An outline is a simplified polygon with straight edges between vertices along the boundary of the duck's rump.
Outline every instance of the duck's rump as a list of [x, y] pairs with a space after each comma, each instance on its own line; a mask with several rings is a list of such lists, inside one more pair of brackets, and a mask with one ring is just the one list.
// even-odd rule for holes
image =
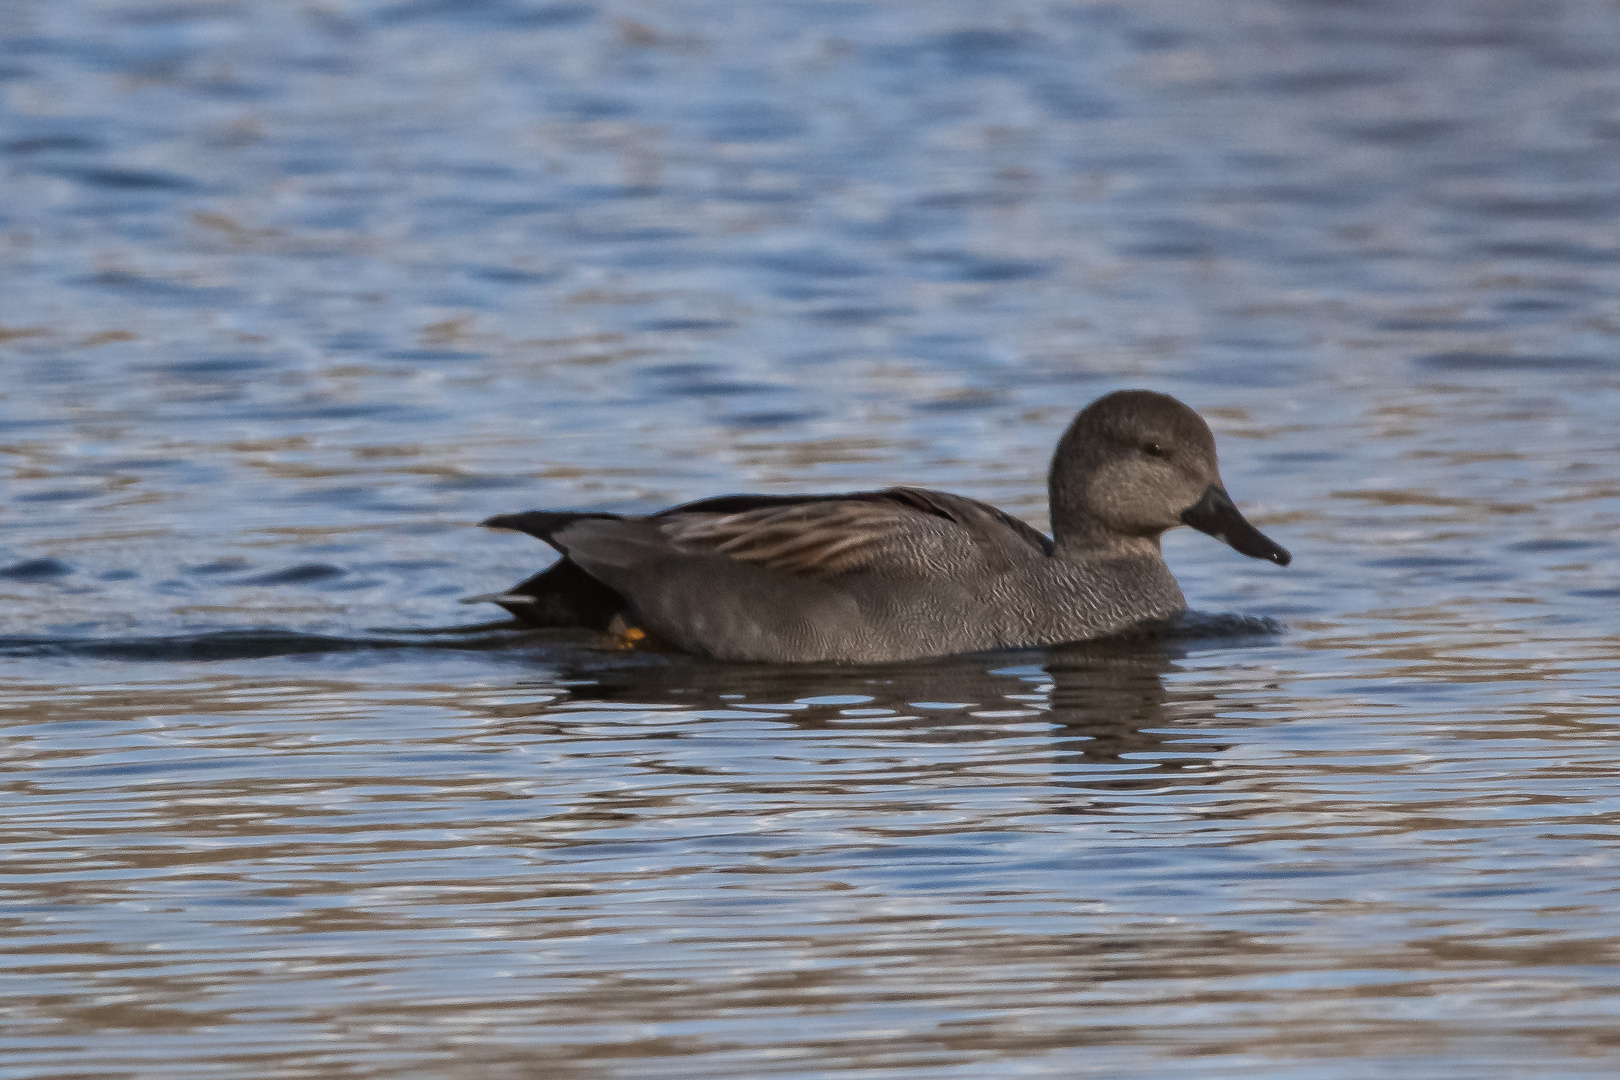
[[589, 575], [568, 557], [564, 556], [542, 571], [527, 578], [502, 594], [473, 599], [486, 599], [501, 606], [519, 622], [527, 626], [541, 628], [563, 628], [576, 627], [604, 632], [628, 610], [628, 604], [618, 592]]

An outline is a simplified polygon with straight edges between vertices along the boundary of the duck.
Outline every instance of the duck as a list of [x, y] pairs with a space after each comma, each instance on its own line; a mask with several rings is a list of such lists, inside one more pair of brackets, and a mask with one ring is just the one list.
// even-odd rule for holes
[[1243, 517], [1221, 480], [1213, 432], [1191, 407], [1164, 393], [1134, 388], [1105, 394], [1079, 411], [1056, 444], [1048, 475], [1051, 536], [989, 503], [946, 492], [907, 486], [837, 494], [722, 494], [639, 516], [590, 511], [534, 510], [491, 517], [481, 525], [537, 537], [561, 554], [551, 565], [504, 592], [470, 599], [494, 601], [525, 627], [576, 627], [611, 635], [622, 647], [659, 648], [725, 661], [764, 663], [884, 663], [963, 653], [1047, 646], [1110, 636], [1185, 611], [1186, 600], [1161, 551], [1161, 535], [1183, 524], [1210, 535], [1243, 555], [1287, 566], [1292, 556]]

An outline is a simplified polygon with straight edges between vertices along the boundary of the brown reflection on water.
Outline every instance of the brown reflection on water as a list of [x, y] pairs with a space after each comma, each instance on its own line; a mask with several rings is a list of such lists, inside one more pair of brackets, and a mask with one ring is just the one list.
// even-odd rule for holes
[[[1597, 830], [1613, 819], [1565, 784], [1601, 783], [1602, 768], [1570, 762], [1597, 745], [1590, 718], [1511, 758], [1429, 729], [1424, 716], [1313, 684], [1250, 650], [1201, 653], [1170, 644], [1097, 644], [1034, 654], [866, 669], [733, 667], [658, 656], [596, 653], [539, 642], [504, 676], [482, 661], [428, 683], [410, 677], [446, 659], [285, 664], [273, 675], [198, 666], [164, 683], [12, 683], [6, 698], [9, 902], [7, 965], [30, 989], [14, 997], [20, 1038], [85, 1072], [114, 1061], [159, 1067], [171, 1036], [212, 1065], [320, 1071], [330, 1039], [350, 1047], [339, 1075], [365, 1075], [399, 1053], [450, 1075], [601, 1075], [613, 1062], [638, 1075], [758, 1076], [759, 1054], [844, 1068], [927, 1070], [1085, 1053], [1315, 1057], [1442, 1053], [1481, 1030], [1464, 1014], [1411, 1015], [1422, 1003], [1473, 994], [1504, 1015], [1556, 1002], [1567, 1016], [1591, 1018], [1610, 989], [1575, 972], [1620, 946], [1620, 937], [1592, 930], [1596, 883], [1538, 882], [1548, 834]], [[1504, 1020], [1489, 1038], [1603, 1051], [1600, 1029]], [[1489, 899], [1496, 889], [1546, 891], [1519, 915]], [[1443, 737], [1449, 769], [1426, 771]]]

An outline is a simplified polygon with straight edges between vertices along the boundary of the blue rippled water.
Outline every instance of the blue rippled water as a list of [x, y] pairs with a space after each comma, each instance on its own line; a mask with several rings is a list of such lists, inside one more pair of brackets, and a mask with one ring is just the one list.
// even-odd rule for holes
[[[1023, 2], [646, 3], [11, 0], [0, 15], [0, 706], [2, 1077], [878, 1077], [1612, 1077], [1620, 1060], [1620, 804], [1620, 528], [1620, 34], [1608, 3]], [[642, 510], [723, 491], [831, 491], [912, 482], [986, 498], [1043, 526], [1045, 461], [1074, 409], [1122, 385], [1174, 392], [1210, 419], [1233, 497], [1296, 557], [1282, 570], [1181, 530], [1165, 546], [1196, 613], [1167, 632], [1107, 643], [871, 668], [726, 666], [497, 626], [459, 599], [503, 589], [543, 564], [539, 543], [472, 523], [531, 506]]]

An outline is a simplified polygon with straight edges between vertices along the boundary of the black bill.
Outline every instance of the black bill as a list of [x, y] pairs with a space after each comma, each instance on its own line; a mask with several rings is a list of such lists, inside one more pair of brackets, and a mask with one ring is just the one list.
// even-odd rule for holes
[[1292, 561], [1289, 552], [1268, 538], [1247, 521], [1223, 489], [1211, 484], [1197, 503], [1183, 511], [1179, 517], [1184, 523], [1225, 543], [1237, 551], [1250, 557], [1268, 559], [1284, 567]]

